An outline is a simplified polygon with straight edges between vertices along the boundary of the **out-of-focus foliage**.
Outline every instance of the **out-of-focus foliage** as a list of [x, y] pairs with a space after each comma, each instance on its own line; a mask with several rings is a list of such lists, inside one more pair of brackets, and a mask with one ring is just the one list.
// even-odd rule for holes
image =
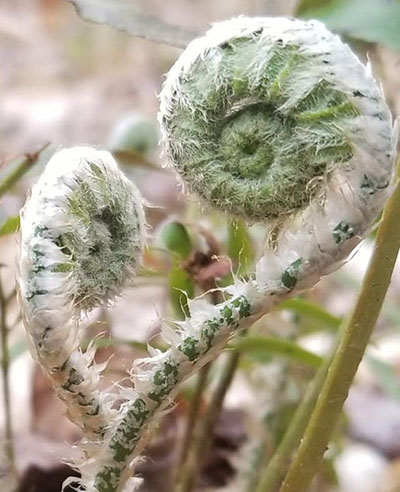
[[7, 235], [14, 233], [19, 229], [20, 221], [19, 216], [12, 216], [8, 218], [7, 218], [0, 227], [0, 236]]
[[247, 353], [259, 362], [264, 363], [271, 362], [271, 357], [274, 356], [282, 357], [301, 364], [315, 368], [319, 367], [322, 361], [321, 357], [309, 351], [304, 349], [295, 343], [289, 340], [270, 337], [256, 336], [252, 336], [243, 339], [232, 345], [241, 352]]
[[228, 229], [227, 252], [233, 264], [234, 271], [239, 275], [243, 275], [249, 272], [251, 266], [254, 259], [254, 253], [248, 229], [243, 221], [244, 220], [233, 220], [229, 222]]
[[166, 224], [162, 229], [160, 234], [162, 241], [167, 249], [171, 252], [171, 263], [168, 275], [168, 286], [171, 305], [176, 316], [183, 318], [188, 314], [188, 299], [194, 297], [194, 283], [190, 276], [183, 266], [183, 262], [190, 254], [192, 250], [192, 243], [188, 232], [185, 226], [181, 222], [173, 221]]
[[178, 255], [182, 259], [186, 259], [192, 251], [192, 246], [190, 237], [188, 232], [185, 226], [181, 222], [173, 221], [168, 223], [162, 228], [161, 235], [162, 240], [168, 250]]
[[312, 330], [311, 327], [306, 331], [317, 331], [325, 329], [336, 330], [340, 327], [341, 319], [335, 316], [334, 316], [321, 306], [302, 298], [298, 297], [291, 299], [285, 301], [279, 305], [278, 309], [288, 310], [298, 317], [303, 317], [305, 321], [311, 325], [316, 327], [316, 329]]
[[147, 156], [156, 149], [158, 140], [159, 140], [158, 129], [155, 122], [141, 113], [135, 112], [124, 117], [120, 120], [111, 133], [108, 144], [109, 148], [113, 151], [135, 152]]
[[295, 13], [297, 16], [310, 19], [313, 18], [323, 21], [331, 30], [348, 36], [352, 38], [369, 42], [380, 43], [396, 51], [400, 51], [400, 2], [392, 0], [303, 0], [299, 2]]
[[153, 16], [141, 14], [135, 6], [133, 2], [129, 2], [122, 0], [66, 0], [74, 5], [79, 15], [85, 20], [97, 23], [106, 24], [114, 28], [145, 39], [178, 47], [184, 48], [197, 34], [187, 30], [179, 26], [168, 24]]
[[374, 374], [377, 379], [380, 386], [387, 395], [396, 400], [400, 402], [400, 384], [398, 376], [396, 372], [392, 366], [385, 362], [377, 358], [367, 355], [366, 360], [368, 364], [372, 370]]

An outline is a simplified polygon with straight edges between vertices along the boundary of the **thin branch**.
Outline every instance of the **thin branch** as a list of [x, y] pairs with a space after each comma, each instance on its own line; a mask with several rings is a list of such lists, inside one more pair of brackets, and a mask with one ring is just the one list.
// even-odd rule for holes
[[9, 375], [9, 369], [10, 357], [8, 343], [8, 334], [9, 330], [6, 321], [6, 313], [7, 303], [4, 293], [2, 281], [0, 276], [0, 321], [1, 353], [1, 367], [5, 420], [5, 454], [12, 473], [16, 475], [14, 443], [14, 439], [12, 425], [10, 392]]
[[20, 178], [28, 171], [30, 170], [32, 166], [36, 163], [41, 152], [47, 148], [51, 144], [46, 142], [38, 151], [31, 153], [26, 154], [21, 161], [10, 174], [6, 176], [0, 184], [0, 197], [6, 193], [13, 185], [17, 183]]
[[16, 297], [16, 293], [17, 293], [15, 286], [8, 296], [5, 297], [4, 301], [5, 305], [7, 305]]
[[[250, 457], [243, 468], [242, 473], [244, 488], [244, 492], [254, 492], [257, 488], [263, 469], [264, 463], [269, 460], [274, 450], [278, 446], [279, 442], [281, 424], [281, 420], [286, 418], [283, 410], [288, 401], [288, 386], [290, 382], [290, 363], [286, 361], [280, 363], [280, 369], [274, 378], [274, 382], [266, 381], [267, 385], [271, 384], [275, 385], [269, 391], [267, 403], [267, 409], [264, 413], [260, 427], [257, 432], [257, 436], [249, 453]], [[273, 364], [278, 364], [275, 360]]]

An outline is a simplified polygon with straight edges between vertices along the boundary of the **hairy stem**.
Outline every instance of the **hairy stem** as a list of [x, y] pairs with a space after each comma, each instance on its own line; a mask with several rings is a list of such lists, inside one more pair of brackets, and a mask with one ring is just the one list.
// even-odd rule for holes
[[[105, 437], [105, 446], [108, 458], [101, 465], [94, 479], [87, 485], [97, 492], [114, 492], [121, 486], [125, 477], [124, 472], [131, 461], [138, 453], [147, 428], [157, 415], [170, 403], [178, 384], [189, 377], [197, 369], [203, 366], [220, 351], [230, 333], [247, 326], [263, 314], [258, 296], [254, 297], [249, 293], [238, 295], [216, 306], [210, 306], [202, 316], [203, 320], [197, 328], [197, 334], [186, 335], [179, 344], [173, 346], [167, 351], [152, 359], [143, 359], [136, 368], [137, 372], [135, 382], [136, 397], [126, 403], [116, 425], [110, 428]], [[232, 366], [236, 364], [234, 358], [231, 362]], [[269, 302], [276, 303], [269, 298]], [[198, 317], [194, 316], [198, 322]]]
[[182, 477], [178, 492], [191, 492], [195, 484], [197, 473], [200, 470], [203, 459], [212, 440], [211, 435], [215, 426], [216, 421], [220, 413], [227, 390], [231, 383], [239, 361], [240, 354], [237, 352], [231, 352], [228, 356], [222, 369], [221, 374], [212, 396], [206, 412], [198, 427], [193, 445], [190, 451], [190, 455], [185, 467], [182, 470]]
[[[196, 426], [200, 426], [198, 418], [202, 397], [207, 385], [207, 381], [211, 366], [211, 361], [199, 371], [199, 375], [193, 399], [191, 403], [187, 420], [185, 430], [180, 456], [177, 464], [175, 480], [175, 486], [178, 487], [182, 479], [182, 475], [181, 470], [185, 470], [188, 465], [187, 462], [190, 457], [195, 437], [197, 434]], [[220, 291], [212, 291], [210, 294], [213, 305], [219, 304], [222, 300]]]
[[398, 226], [400, 219], [400, 182], [397, 182], [394, 192], [386, 205], [377, 235], [373, 254], [361, 287], [358, 299], [354, 310], [344, 328], [343, 335], [340, 341], [320, 394], [298, 451], [281, 488], [281, 492], [301, 492], [309, 490], [310, 483], [320, 464], [339, 416], [360, 362], [368, 344], [387, 292], [400, 245], [400, 230]]
[[9, 370], [9, 365], [10, 359], [8, 343], [8, 335], [9, 329], [6, 320], [7, 300], [4, 294], [2, 282], [0, 278], [0, 324], [1, 346], [1, 366], [5, 420], [5, 452], [8, 463], [13, 473], [16, 473], [15, 463], [14, 440], [12, 425], [10, 393]]

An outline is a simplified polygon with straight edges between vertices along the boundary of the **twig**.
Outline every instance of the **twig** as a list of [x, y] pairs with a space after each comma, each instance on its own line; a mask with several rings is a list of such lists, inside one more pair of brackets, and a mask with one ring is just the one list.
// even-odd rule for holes
[[5, 453], [12, 473], [16, 475], [14, 441], [12, 425], [10, 396], [9, 373], [9, 364], [10, 360], [8, 344], [8, 334], [9, 330], [6, 323], [6, 311], [7, 301], [4, 294], [2, 281], [0, 277], [0, 324], [1, 346], [1, 366], [5, 420]]
[[[359, 364], [365, 351], [385, 298], [399, 250], [400, 244], [400, 230], [398, 226], [400, 219], [400, 184], [398, 180], [394, 192], [387, 203], [377, 235], [373, 254], [367, 270], [355, 308], [344, 328], [343, 333], [312, 415], [303, 437], [298, 451], [281, 488], [281, 492], [303, 492], [309, 490], [310, 483], [319, 466], [336, 424]], [[400, 166], [400, 157], [398, 163], [398, 173]]]
[[[262, 371], [262, 380], [264, 391], [261, 396], [260, 403], [264, 408], [264, 413], [256, 437], [250, 450], [250, 458], [243, 468], [242, 474], [244, 487], [244, 492], [252, 492], [256, 491], [264, 470], [264, 465], [271, 457], [281, 441], [281, 437], [282, 419], [286, 420], [284, 408], [289, 403], [289, 393], [291, 362], [275, 360], [269, 365], [273, 372], [268, 371], [268, 364], [266, 372]], [[287, 339], [295, 340], [294, 336], [288, 336]]]
[[287, 401], [287, 397], [288, 393], [287, 389], [290, 378], [289, 374], [290, 364], [286, 361], [279, 363], [279, 372], [273, 376], [274, 381], [265, 381], [266, 385], [271, 384], [274, 386], [267, 391], [267, 409], [264, 413], [261, 424], [261, 427], [257, 433], [257, 437], [250, 451], [250, 458], [246, 464], [243, 471], [244, 492], [255, 492], [262, 473], [264, 464], [271, 456], [278, 444], [279, 435], [280, 421], [285, 414], [282, 410]]
[[4, 302], [6, 306], [16, 297], [16, 289], [15, 286], [8, 296], [5, 297]]
[[2, 182], [0, 182], [0, 197], [5, 193], [26, 173], [32, 166], [37, 160], [41, 152], [47, 148], [51, 144], [46, 142], [38, 151], [31, 153], [26, 154], [22, 160], [10, 174], [4, 178]]

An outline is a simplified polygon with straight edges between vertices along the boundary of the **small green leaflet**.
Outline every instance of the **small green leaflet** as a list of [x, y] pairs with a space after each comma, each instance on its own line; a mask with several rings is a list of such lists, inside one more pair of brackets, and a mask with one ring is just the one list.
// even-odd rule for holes
[[346, 35], [354, 39], [381, 44], [396, 51], [400, 51], [400, 2], [395, 0], [301, 0], [298, 5], [295, 14], [300, 17], [310, 19], [318, 19], [325, 23], [330, 30]]
[[18, 231], [20, 224], [20, 218], [17, 214], [16, 216], [9, 217], [0, 227], [0, 236], [2, 236], [12, 234]]

